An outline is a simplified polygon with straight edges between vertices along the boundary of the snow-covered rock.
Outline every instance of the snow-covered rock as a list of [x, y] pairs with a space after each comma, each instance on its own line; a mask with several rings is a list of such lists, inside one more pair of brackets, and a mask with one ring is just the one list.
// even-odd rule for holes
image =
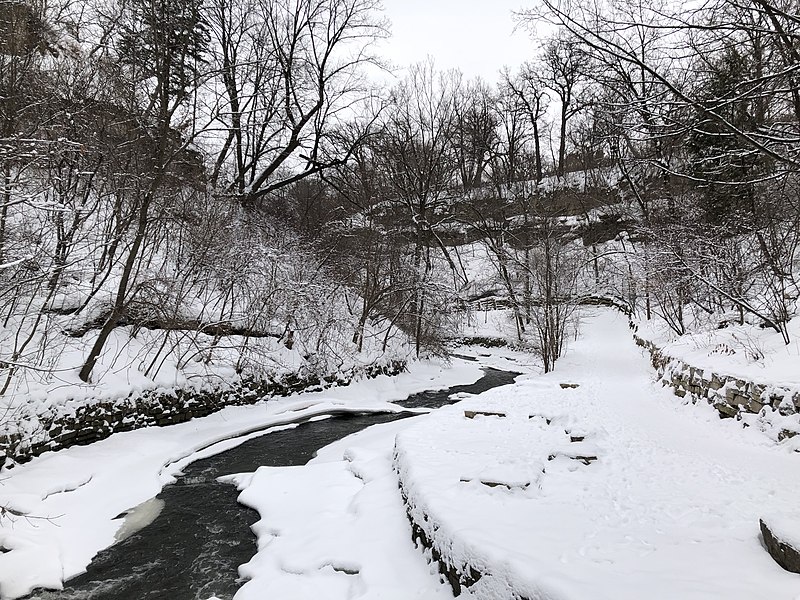
[[779, 565], [788, 571], [800, 574], [800, 521], [789, 522], [784, 520], [760, 519], [760, 527], [767, 550]]

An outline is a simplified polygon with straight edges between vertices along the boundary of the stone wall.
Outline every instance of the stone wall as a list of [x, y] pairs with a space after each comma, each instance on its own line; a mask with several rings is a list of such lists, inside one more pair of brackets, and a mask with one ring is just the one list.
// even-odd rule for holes
[[110, 434], [151, 426], [163, 426], [184, 422], [196, 417], [203, 417], [229, 406], [251, 405], [270, 397], [283, 396], [302, 391], [318, 390], [335, 385], [346, 385], [360, 377], [374, 378], [379, 375], [395, 375], [405, 370], [406, 362], [398, 360], [379, 365], [356, 368], [338, 376], [325, 378], [289, 376], [276, 381], [245, 379], [232, 386], [199, 389], [156, 389], [133, 393], [124, 398], [94, 402], [68, 400], [54, 407], [39, 406], [27, 412], [24, 411], [5, 423], [0, 435], [0, 466], [9, 467], [16, 463], [23, 463], [47, 451], [57, 450], [76, 445], [85, 445], [107, 438]]
[[[425, 552], [430, 554], [431, 559], [438, 567], [439, 572], [450, 587], [454, 596], [460, 596], [463, 591], [471, 587], [487, 574], [480, 571], [471, 565], [454, 565], [439, 549], [436, 543], [426, 534], [426, 526], [438, 529], [437, 525], [431, 522], [431, 517], [422, 514], [423, 523], [418, 522], [415, 518], [408, 496], [403, 487], [401, 478], [399, 484], [400, 493], [406, 510], [406, 515], [412, 529], [412, 541]], [[513, 590], [509, 590], [508, 600], [527, 600], [525, 597]]]
[[[459, 596], [464, 588], [468, 588], [479, 580], [484, 575], [472, 567], [457, 567], [451, 564], [448, 560], [439, 550], [421, 525], [415, 521], [410, 507], [408, 499], [400, 483], [400, 492], [406, 510], [406, 514], [412, 530], [412, 541], [425, 552], [429, 552], [432, 560], [438, 567], [440, 573], [450, 586], [454, 596]], [[429, 517], [424, 517], [427, 522]]]
[[[404, 481], [403, 471], [399, 463], [399, 457], [396, 447], [393, 456], [393, 468], [398, 478], [398, 487], [408, 521], [411, 527], [412, 542], [429, 557], [437, 567], [443, 579], [450, 587], [454, 596], [458, 597], [485, 577], [491, 579], [496, 576], [485, 565], [480, 569], [471, 564], [461, 564], [448, 555], [447, 548], [452, 545], [452, 540], [442, 533], [443, 529], [438, 522], [421, 508], [415, 505], [407, 490], [407, 485]], [[512, 588], [510, 583], [506, 582], [508, 594], [503, 596], [509, 600], [529, 600], [524, 595]]]
[[[692, 401], [705, 400], [719, 412], [721, 418], [742, 418], [743, 414], [765, 415], [767, 411], [774, 411], [783, 416], [800, 414], [800, 389], [772, 385], [719, 374], [709, 370], [695, 367], [668, 355], [652, 342], [634, 334], [635, 343], [649, 351], [652, 366], [656, 371], [662, 384], [670, 387], [678, 397], [689, 397]], [[797, 431], [783, 428], [777, 432], [778, 441], [797, 435]]]

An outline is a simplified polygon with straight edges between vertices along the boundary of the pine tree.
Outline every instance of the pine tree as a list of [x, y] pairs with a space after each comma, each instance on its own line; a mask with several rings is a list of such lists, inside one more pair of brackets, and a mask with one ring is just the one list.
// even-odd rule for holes
[[[717, 122], [700, 114], [700, 125], [692, 131], [688, 146], [691, 175], [701, 181], [700, 209], [702, 218], [707, 222], [717, 225], [730, 225], [740, 223], [754, 211], [752, 182], [758, 172], [766, 166], [764, 157], [745, 145], [732, 133]], [[764, 124], [755, 102], [759, 99], [741, 93], [754, 73], [752, 59], [732, 46], [710, 63], [714, 66], [708, 73], [699, 90], [703, 98], [702, 105], [708, 109], [712, 109], [741, 131], [754, 131]]]
[[122, 24], [119, 38], [118, 51], [121, 63], [129, 67], [133, 79], [148, 83], [154, 87], [150, 89], [146, 116], [154, 115], [162, 126], [168, 126], [168, 119], [177, 107], [186, 100], [197, 81], [209, 42], [209, 30], [203, 13], [202, 0], [134, 0], [129, 7], [127, 17]]

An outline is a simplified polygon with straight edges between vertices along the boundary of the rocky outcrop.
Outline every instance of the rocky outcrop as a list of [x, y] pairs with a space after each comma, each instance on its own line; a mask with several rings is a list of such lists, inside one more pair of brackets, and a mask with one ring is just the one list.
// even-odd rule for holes
[[9, 467], [16, 463], [23, 463], [47, 451], [57, 450], [76, 445], [86, 445], [106, 438], [114, 433], [152, 426], [166, 426], [209, 415], [228, 406], [251, 405], [268, 398], [321, 389], [335, 385], [345, 385], [360, 377], [374, 378], [379, 375], [395, 375], [405, 370], [405, 361], [391, 361], [384, 364], [357, 368], [329, 377], [303, 377], [292, 375], [276, 380], [244, 379], [234, 384], [200, 389], [154, 389], [133, 393], [123, 398], [95, 402], [83, 401], [76, 407], [77, 402], [68, 400], [56, 406], [31, 405], [28, 409], [24, 407], [7, 422], [0, 433], [0, 466]]
[[794, 545], [788, 540], [786, 535], [779, 530], [771, 522], [769, 525], [762, 519], [760, 522], [760, 527], [765, 545], [767, 550], [774, 560], [783, 568], [788, 571], [795, 573], [800, 573], [800, 547]]

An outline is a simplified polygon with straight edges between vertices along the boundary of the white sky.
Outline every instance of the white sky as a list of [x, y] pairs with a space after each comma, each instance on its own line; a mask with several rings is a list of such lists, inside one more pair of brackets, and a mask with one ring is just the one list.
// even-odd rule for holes
[[421, 61], [429, 55], [434, 56], [437, 69], [459, 68], [467, 77], [480, 76], [491, 84], [498, 80], [498, 72], [505, 65], [514, 69], [523, 62], [532, 58], [535, 52], [535, 45], [525, 30], [515, 31], [511, 12], [531, 5], [531, 0], [383, 0], [385, 15], [391, 22], [392, 37], [381, 45], [382, 55], [400, 68]]

